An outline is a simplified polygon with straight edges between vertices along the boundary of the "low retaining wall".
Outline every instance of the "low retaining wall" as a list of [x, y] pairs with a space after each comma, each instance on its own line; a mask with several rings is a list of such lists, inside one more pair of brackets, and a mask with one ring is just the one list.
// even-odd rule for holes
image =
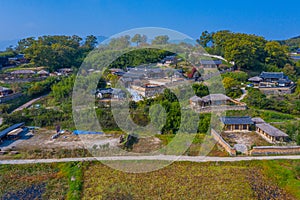
[[295, 86], [290, 86], [292, 87], [273, 87], [275, 88], [269, 87], [271, 88], [265, 87], [261, 87], [258, 89], [266, 95], [271, 95], [286, 94], [290, 94], [294, 92], [295, 88]]
[[236, 156], [236, 150], [231, 147], [217, 132], [213, 129], [211, 129], [211, 134], [213, 137], [218, 143], [220, 145], [232, 156]]
[[205, 107], [203, 108], [198, 106], [194, 106], [193, 108], [196, 112], [203, 113], [217, 112], [221, 112], [231, 110], [246, 110], [247, 108], [247, 106], [243, 105], [240, 105], [236, 106], [211, 106]]
[[273, 155], [296, 154], [300, 154], [300, 146], [261, 146], [259, 147], [252, 147], [254, 148], [250, 151], [250, 155]]
[[8, 101], [12, 100], [21, 96], [22, 96], [22, 93], [16, 93], [8, 96], [2, 97], [0, 97], [0, 104], [3, 103], [7, 102]]
[[11, 79], [1, 79], [0, 77], [0, 82], [3, 83], [9, 84], [18, 83], [36, 82], [41, 81], [46, 79], [48, 77], [34, 77], [32, 78], [27, 78], [17, 79], [19, 78]]

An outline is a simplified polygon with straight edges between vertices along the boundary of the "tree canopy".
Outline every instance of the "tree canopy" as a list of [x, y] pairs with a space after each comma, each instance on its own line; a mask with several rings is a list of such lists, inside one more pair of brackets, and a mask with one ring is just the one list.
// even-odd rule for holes
[[[223, 30], [215, 33], [208, 33], [207, 31], [203, 32], [199, 39], [197, 40], [198, 44], [204, 46], [209, 53], [218, 55], [222, 56], [229, 61], [233, 62], [240, 68], [250, 70], [255, 70], [259, 69], [263, 70], [264, 67], [269, 66], [274, 66], [278, 68], [282, 68], [288, 63], [292, 63], [289, 57], [288, 52], [288, 48], [275, 41], [268, 41], [264, 38], [259, 36], [249, 34], [239, 33], [234, 33], [227, 30]], [[212, 43], [211, 47], [207, 47], [209, 43]]]
[[87, 36], [84, 43], [82, 43], [82, 38], [78, 36], [74, 35], [75, 36], [43, 36], [36, 39], [32, 37], [20, 40], [16, 49], [16, 50], [20, 52], [25, 53], [26, 58], [30, 60], [31, 64], [35, 66], [44, 66], [48, 67], [52, 71], [61, 68], [79, 67], [87, 54], [89, 52], [96, 46], [97, 42], [97, 38], [94, 36]]

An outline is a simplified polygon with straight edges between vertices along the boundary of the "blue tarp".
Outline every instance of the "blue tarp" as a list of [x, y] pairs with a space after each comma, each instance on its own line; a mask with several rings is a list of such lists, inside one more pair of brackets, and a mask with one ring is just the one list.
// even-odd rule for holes
[[74, 132], [73, 130], [73, 134], [77, 135], [88, 134], [105, 134], [102, 132], [88, 131], [79, 130], [75, 130]]

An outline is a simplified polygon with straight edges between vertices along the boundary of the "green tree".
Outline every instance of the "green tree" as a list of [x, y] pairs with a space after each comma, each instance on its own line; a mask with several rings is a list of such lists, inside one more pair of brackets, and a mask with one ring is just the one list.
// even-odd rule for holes
[[271, 42], [267, 42], [264, 49], [265, 50], [267, 55], [265, 59], [266, 64], [274, 65], [279, 67], [282, 68], [289, 62], [288, 49], [286, 46], [283, 46], [279, 43], [275, 41], [269, 41]]
[[238, 67], [248, 69], [254, 68], [257, 64], [259, 62], [260, 62], [263, 57], [264, 53], [264, 46], [265, 40], [262, 38], [255, 36], [251, 36], [244, 34], [239, 34], [232, 38], [225, 41], [224, 44], [225, 45], [224, 49], [225, 55], [224, 53], [225, 58], [229, 61], [233, 61]]
[[222, 81], [223, 85], [225, 89], [229, 89], [235, 87], [239, 84], [236, 80], [230, 77], [225, 77]]
[[16, 50], [21, 53], [24, 53], [24, 50], [29, 47], [34, 43], [35, 39], [34, 37], [27, 37], [29, 38], [22, 39], [18, 41], [18, 46], [17, 44]]
[[207, 48], [208, 43], [212, 41], [213, 37], [211, 36], [214, 35], [208, 32], [209, 31], [206, 31], [202, 32], [202, 33], [199, 39], [196, 40], [196, 42], [200, 45], [205, 48], [206, 46]]
[[124, 36], [122, 36], [118, 38], [112, 38], [110, 42], [109, 41], [109, 46], [116, 50], [118, 49], [122, 49], [126, 48], [130, 46], [130, 36], [126, 35]]
[[24, 49], [25, 56], [27, 57], [34, 66], [45, 66], [49, 67], [50, 71], [53, 71], [59, 68], [79, 67], [85, 56], [87, 52], [91, 50], [86, 48], [85, 46], [81, 46], [81, 38], [77, 36], [43, 36], [33, 41], [33, 37], [20, 42], [20, 49]]
[[89, 35], [91, 36], [87, 36], [85, 41], [84, 46], [85, 47], [90, 50], [94, 49], [96, 46], [98, 42], [97, 41], [97, 37], [93, 35]]
[[152, 44], [157, 45], [164, 45], [168, 43], [169, 37], [166, 35], [162, 35], [160, 36], [156, 36], [152, 42]]
[[299, 98], [300, 96], [300, 77], [297, 81], [296, 93], [298, 96]]
[[203, 84], [193, 84], [193, 86], [192, 86], [195, 93], [198, 97], [203, 97], [208, 95], [209, 93], [208, 87]]
[[107, 77], [108, 81], [110, 82], [112, 87], [115, 87], [118, 81], [118, 76], [113, 74], [109, 74]]
[[285, 74], [291, 78], [292, 78], [293, 81], [296, 81], [296, 71], [294, 67], [295, 66], [289, 65], [291, 64], [286, 64], [282, 70]]
[[131, 42], [138, 44], [137, 45], [138, 47], [139, 45], [142, 41], [142, 36], [139, 34], [135, 34], [131, 40]]

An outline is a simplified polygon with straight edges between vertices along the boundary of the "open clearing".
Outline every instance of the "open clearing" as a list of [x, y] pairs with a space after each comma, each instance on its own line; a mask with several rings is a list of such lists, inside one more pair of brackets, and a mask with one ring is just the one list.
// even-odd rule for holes
[[[18, 165], [0, 165], [0, 199], [7, 199], [7, 197], [14, 197], [18, 199], [106, 199], [240, 199], [285, 199], [287, 200], [300, 199], [300, 160], [279, 160], [277, 161], [247, 161], [231, 163], [215, 162], [204, 163], [176, 162], [160, 170], [147, 173], [133, 174], [123, 172], [112, 169], [98, 162], [79, 162], [44, 164]], [[159, 161], [139, 161], [137, 167], [145, 167]], [[132, 162], [124, 161], [123, 160], [122, 164], [132, 168]], [[111, 161], [112, 163], [120, 164], [120, 162]]]
[[[244, 162], [232, 164], [233, 163], [209, 163], [201, 164], [185, 162], [178, 162], [158, 171], [142, 174], [130, 174], [114, 170], [108, 167], [94, 163], [88, 166], [84, 174], [83, 199], [298, 199], [300, 182], [293, 174], [293, 168], [299, 165], [299, 161], [289, 161], [285, 162], [279, 161], [270, 161], [266, 162]], [[142, 162], [141, 167], [146, 166], [148, 162]], [[130, 162], [125, 162], [122, 164], [130, 166]]]
[[271, 144], [266, 141], [260, 136], [255, 132], [244, 133], [242, 132], [232, 133], [222, 132], [222, 136], [225, 140], [227, 142], [232, 146], [236, 145], [234, 144], [238, 144], [245, 145], [248, 149], [248, 150], [252, 148], [253, 145], [258, 146], [271, 146]]

